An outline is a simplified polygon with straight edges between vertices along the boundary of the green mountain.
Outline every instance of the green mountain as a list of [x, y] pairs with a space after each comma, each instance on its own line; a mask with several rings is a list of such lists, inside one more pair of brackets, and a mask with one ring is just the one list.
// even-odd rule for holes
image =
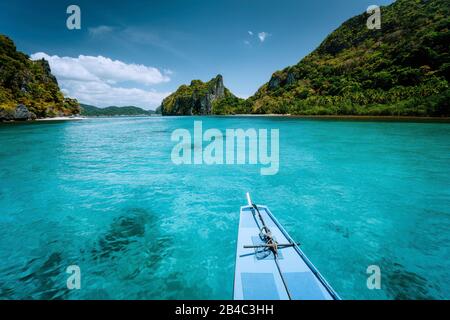
[[297, 64], [274, 73], [269, 81], [244, 103], [243, 109], [248, 113], [256, 113], [354, 115], [403, 115], [426, 116], [450, 116], [449, 102], [450, 96], [449, 87], [450, 65], [449, 49], [450, 39], [450, 4], [448, 0], [398, 0], [394, 3], [381, 9], [381, 30], [370, 30], [365, 26], [369, 15], [365, 13], [349, 19], [327, 37], [321, 45]]
[[150, 115], [156, 113], [153, 111], [149, 111], [133, 106], [126, 106], [122, 107], [112, 106], [104, 108], [99, 108], [91, 105], [81, 104], [81, 115], [88, 116], [131, 116], [146, 115]]
[[176, 92], [170, 95], [164, 99], [158, 111], [161, 110], [162, 115], [197, 115], [220, 114], [225, 114], [234, 112], [242, 102], [242, 101], [231, 93], [223, 84], [223, 78], [221, 75], [217, 75], [216, 77], [207, 82], [203, 82], [200, 80], [193, 80], [190, 85], [183, 85], [178, 88]]
[[32, 61], [27, 55], [17, 51], [13, 41], [4, 35], [0, 35], [0, 120], [26, 120], [43, 117], [66, 116], [80, 113], [79, 112], [78, 102], [73, 99], [65, 98], [58, 85], [56, 78], [52, 75], [48, 62], [44, 59], [36, 61]]

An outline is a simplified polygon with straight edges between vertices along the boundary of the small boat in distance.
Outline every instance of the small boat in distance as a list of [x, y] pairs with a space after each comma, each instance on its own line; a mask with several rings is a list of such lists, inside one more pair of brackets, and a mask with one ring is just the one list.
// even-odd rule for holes
[[339, 297], [301, 250], [272, 214], [267, 206], [255, 205], [251, 200], [249, 193], [247, 193], [247, 199], [248, 205], [240, 208], [240, 218], [237, 245], [233, 295], [235, 300], [339, 300]]

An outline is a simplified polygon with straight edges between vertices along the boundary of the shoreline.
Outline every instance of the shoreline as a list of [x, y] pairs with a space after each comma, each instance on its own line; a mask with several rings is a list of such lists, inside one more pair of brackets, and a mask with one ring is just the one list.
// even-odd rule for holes
[[403, 121], [407, 122], [410, 121], [433, 122], [437, 122], [450, 123], [450, 117], [436, 117], [404, 116], [383, 116], [361, 115], [303, 115], [281, 114], [237, 114], [235, 115], [222, 115], [225, 117], [272, 117], [276, 118], [280, 117], [289, 118], [325, 120], [349, 120], [372, 121], [399, 121], [399, 122]]
[[54, 117], [52, 118], [42, 118], [34, 120], [33, 120], [30, 122], [37, 121], [74, 121], [87, 119], [84, 117]]
[[17, 124], [21, 123], [26, 124], [30, 124], [40, 122], [53, 122], [72, 121], [78, 121], [86, 119], [86, 117], [54, 117], [52, 118], [41, 118], [33, 120], [13, 120], [1, 121], [0, 119], [0, 124]]
[[[235, 114], [233, 115], [191, 115], [180, 115], [174, 117], [223, 117], [225, 118], [239, 117], [258, 118], [258, 117], [295, 119], [316, 120], [358, 121], [401, 122], [412, 122], [435, 123], [450, 123], [450, 117], [431, 117], [409, 116], [382, 116], [360, 115], [303, 115], [281, 114]], [[64, 117], [42, 118], [33, 120], [19, 121], [21, 120], [0, 121], [0, 124], [10, 124], [25, 123], [30, 124], [40, 122], [51, 122], [74, 121], [78, 121], [95, 118], [99, 119], [104, 118], [133, 117], [165, 117], [169, 118], [174, 116], [153, 115], [155, 116], [90, 116]]]

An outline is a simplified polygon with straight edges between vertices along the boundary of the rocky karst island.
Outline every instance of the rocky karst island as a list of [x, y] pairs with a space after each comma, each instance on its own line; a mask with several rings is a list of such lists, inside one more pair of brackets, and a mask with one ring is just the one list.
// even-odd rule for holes
[[159, 109], [163, 115], [201, 115], [220, 114], [231, 113], [233, 109], [237, 107], [243, 100], [232, 94], [229, 89], [224, 86], [222, 75], [217, 75], [216, 77], [207, 82], [203, 82], [200, 80], [193, 80], [190, 85], [182, 85], [175, 92], [164, 99]]
[[80, 113], [79, 103], [76, 99], [65, 98], [59, 87], [56, 78], [52, 75], [49, 64], [45, 59], [35, 61], [31, 60], [29, 56], [16, 50], [16, 46], [12, 40], [4, 35], [0, 35], [0, 121], [25, 120], [32, 120], [41, 118], [76, 115]]

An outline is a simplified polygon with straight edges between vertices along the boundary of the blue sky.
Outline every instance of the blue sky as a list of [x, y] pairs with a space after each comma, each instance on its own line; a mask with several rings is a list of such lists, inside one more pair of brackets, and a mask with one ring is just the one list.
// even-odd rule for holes
[[[0, 33], [10, 36], [20, 50], [36, 58], [44, 57], [50, 60], [52, 69], [65, 93], [78, 99], [82, 102], [103, 106], [132, 104], [153, 110], [163, 97], [184, 83], [188, 83], [193, 79], [208, 80], [220, 72], [224, 77], [225, 85], [236, 95], [244, 97], [250, 96], [263, 84], [268, 81], [273, 72], [296, 63], [319, 45], [328, 34], [349, 18], [366, 10], [369, 5], [386, 5], [394, 2], [390, 0], [316, 0], [312, 1], [292, 0], [189, 0], [137, 1], [43, 0], [37, 1], [16, 0], [0, 2]], [[76, 3], [81, 9], [81, 30], [70, 30], [66, 29], [67, 7]]]

